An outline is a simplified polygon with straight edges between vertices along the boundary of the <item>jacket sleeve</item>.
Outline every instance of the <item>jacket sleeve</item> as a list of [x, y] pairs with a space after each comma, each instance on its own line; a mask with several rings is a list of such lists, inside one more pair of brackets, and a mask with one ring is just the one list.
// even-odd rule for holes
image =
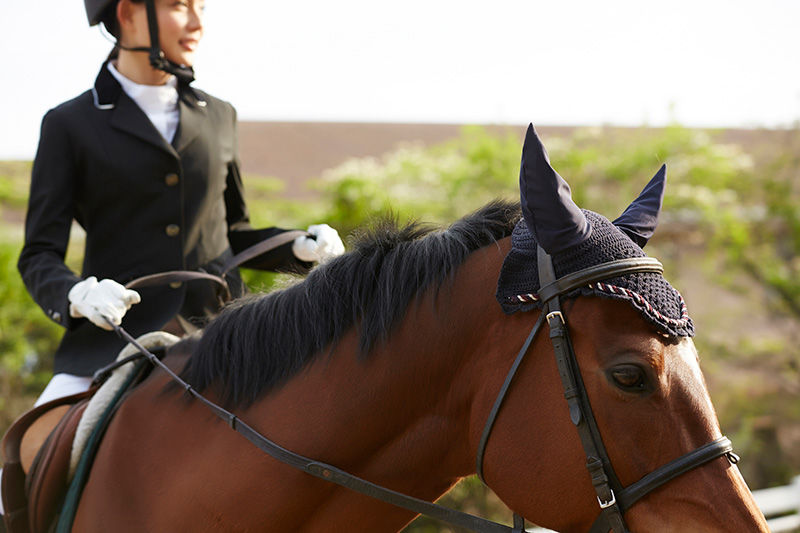
[[51, 110], [43, 118], [39, 145], [33, 166], [27, 215], [25, 225], [25, 241], [18, 263], [18, 269], [29, 292], [37, 303], [52, 320], [69, 328], [79, 324], [81, 320], [71, 319], [69, 315], [68, 291], [81, 279], [64, 264], [73, 219], [75, 215], [75, 202], [77, 191], [77, 172], [76, 157], [70, 145], [69, 134], [61, 116]]
[[233, 143], [232, 158], [227, 165], [227, 170], [225, 194], [225, 201], [227, 222], [229, 231], [245, 230], [252, 229], [250, 223], [248, 210], [244, 198], [244, 190], [240, 168], [238, 154], [238, 127], [235, 108], [234, 110], [231, 105], [233, 125]]
[[[244, 188], [238, 160], [238, 137], [234, 143], [234, 160], [229, 162], [226, 181], [225, 200], [228, 228], [228, 236], [232, 251], [235, 255], [256, 243], [288, 230], [276, 227], [254, 230], [250, 223], [249, 212], [244, 199]], [[288, 243], [261, 255], [243, 264], [243, 267], [262, 270], [306, 273], [313, 264], [297, 260], [292, 251], [292, 244]], [[234, 121], [236, 116], [234, 110]]]

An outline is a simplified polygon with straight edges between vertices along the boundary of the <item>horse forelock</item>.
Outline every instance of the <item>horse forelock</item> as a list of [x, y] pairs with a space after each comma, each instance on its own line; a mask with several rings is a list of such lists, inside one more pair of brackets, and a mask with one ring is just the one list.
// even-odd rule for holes
[[352, 251], [319, 266], [310, 272], [306, 278], [288, 287], [267, 294], [244, 297], [230, 305], [206, 327], [182, 376], [200, 392], [215, 382], [221, 387], [221, 399], [227, 406], [246, 405], [287, 381], [318, 356], [333, 350], [338, 340], [353, 327], [358, 326], [360, 356], [365, 357], [387, 339], [401, 320], [413, 298], [427, 289], [438, 289], [455, 271], [470, 253], [510, 235], [521, 216], [519, 204], [498, 200], [442, 229], [414, 222], [401, 226], [395, 217], [388, 217], [354, 235], [351, 244]]

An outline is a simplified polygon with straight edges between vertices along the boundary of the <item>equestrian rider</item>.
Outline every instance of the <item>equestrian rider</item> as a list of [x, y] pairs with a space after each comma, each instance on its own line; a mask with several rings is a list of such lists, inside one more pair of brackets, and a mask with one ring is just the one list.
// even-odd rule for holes
[[[211, 282], [193, 281], [132, 291], [123, 284], [144, 275], [175, 270], [189, 270], [220, 274], [223, 264], [235, 253], [259, 241], [287, 230], [275, 227], [255, 231], [249, 224], [237, 154], [236, 112], [230, 104], [192, 87], [194, 55], [203, 33], [203, 0], [84, 0], [90, 25], [101, 23], [117, 42], [90, 90], [48, 112], [43, 119], [39, 147], [34, 161], [24, 244], [18, 266], [28, 291], [51, 319], [67, 328], [55, 355], [54, 376], [36, 404], [88, 389], [94, 371], [112, 361], [124, 344], [105, 321], [106, 317], [118, 326], [125, 315], [125, 328], [134, 336], [159, 329], [191, 331], [219, 310], [221, 303]], [[344, 247], [337, 231], [324, 224], [309, 227], [312, 237], [303, 236], [249, 262], [248, 266], [268, 270], [305, 271], [315, 262], [344, 252]], [[78, 276], [64, 264], [73, 219], [86, 231], [82, 274]], [[236, 270], [226, 276], [234, 298], [245, 290]]]

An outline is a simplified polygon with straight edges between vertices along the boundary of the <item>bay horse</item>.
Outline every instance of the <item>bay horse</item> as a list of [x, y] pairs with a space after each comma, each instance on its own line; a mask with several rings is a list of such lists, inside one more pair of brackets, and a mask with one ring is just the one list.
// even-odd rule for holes
[[[547, 217], [528, 222], [538, 200], [526, 198], [533, 161], [543, 162], [541, 154], [524, 155], [536, 146], [537, 137], [524, 145], [521, 204], [497, 201], [439, 231], [415, 222], [402, 227], [390, 220], [362, 232], [349, 253], [316, 267], [304, 280], [266, 295], [249, 296], [232, 304], [200, 334], [183, 340], [171, 348], [164, 362], [196, 389], [282, 448], [345, 471], [377, 485], [430, 502], [476, 471], [507, 506], [526, 520], [557, 531], [588, 532], [609, 501], [598, 497], [598, 472], [587, 473], [587, 454], [575, 417], [593, 420], [618, 484], [625, 488], [722, 437], [690, 337], [662, 331], [628, 300], [593, 296], [572, 285], [554, 293], [561, 306], [507, 314], [498, 303], [497, 285], [517, 227], [540, 224], [529, 232], [539, 241], [539, 275], [543, 284], [550, 252], [558, 275], [559, 258], [572, 251], [553, 250], [552, 242], [573, 239]], [[395, 532], [415, 518], [416, 512], [380, 501], [284, 464], [251, 444], [178, 386], [158, 368], [123, 401], [105, 433], [77, 510], [73, 531], [138, 531]], [[601, 531], [674, 532], [769, 531], [738, 469], [724, 450], [655, 486], [624, 511], [624, 524], [604, 527]], [[575, 354], [574, 371], [591, 406], [577, 411], [565, 399], [561, 362], [554, 358], [555, 318], [568, 320], [568, 351]], [[575, 210], [566, 202], [567, 224], [586, 234], [586, 223], [599, 235], [598, 215], [574, 222]], [[545, 170], [542, 181], [559, 202], [566, 203], [564, 184]], [[619, 221], [631, 237], [648, 233], [628, 219]], [[531, 333], [543, 322], [550, 324], [550, 335]], [[648, 200], [628, 208], [635, 214]]]

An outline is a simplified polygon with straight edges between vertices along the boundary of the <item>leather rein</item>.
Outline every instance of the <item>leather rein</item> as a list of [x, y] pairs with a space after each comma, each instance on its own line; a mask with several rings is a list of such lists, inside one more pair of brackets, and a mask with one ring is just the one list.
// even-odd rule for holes
[[[630, 533], [622, 514], [638, 500], [655, 489], [681, 474], [725, 455], [734, 464], [738, 460], [727, 437], [721, 437], [662, 466], [628, 487], [622, 487], [614, 471], [604, 446], [581, 379], [575, 354], [570, 343], [559, 301], [561, 295], [591, 282], [637, 272], [663, 273], [663, 268], [657, 260], [647, 257], [614, 261], [593, 267], [556, 279], [550, 256], [539, 248], [540, 299], [545, 303], [542, 312], [519, 352], [507, 376], [486, 422], [477, 453], [477, 474], [483, 482], [483, 458], [494, 423], [515, 375], [531, 344], [546, 321], [548, 325], [559, 371], [573, 424], [577, 427], [601, 511], [589, 533]], [[140, 351], [135, 357], [145, 357], [155, 366], [163, 370], [191, 396], [199, 401], [258, 448], [280, 462], [318, 478], [334, 483], [373, 498], [471, 531], [490, 533], [521, 533], [525, 531], [524, 518], [514, 513], [512, 527], [420, 499], [380, 486], [325, 463], [302, 456], [284, 448], [259, 433], [232, 413], [206, 398], [181, 378], [122, 328], [108, 322], [118, 335]], [[150, 275], [147, 283], [157, 284], [177, 281], [169, 275]], [[97, 375], [107, 374], [107, 368], [99, 370]], [[260, 246], [271, 239], [255, 245], [263, 250], [267, 246]]]
[[158, 286], [195, 280], [206, 280], [214, 282], [219, 286], [222, 303], [228, 302], [232, 295], [224, 276], [235, 268], [260, 255], [288, 243], [301, 236], [311, 236], [308, 232], [300, 230], [291, 230], [282, 232], [255, 244], [228, 259], [223, 265], [220, 274], [213, 274], [202, 271], [193, 271], [181, 270], [164, 272], [143, 276], [128, 282], [125, 286], [129, 289]]

